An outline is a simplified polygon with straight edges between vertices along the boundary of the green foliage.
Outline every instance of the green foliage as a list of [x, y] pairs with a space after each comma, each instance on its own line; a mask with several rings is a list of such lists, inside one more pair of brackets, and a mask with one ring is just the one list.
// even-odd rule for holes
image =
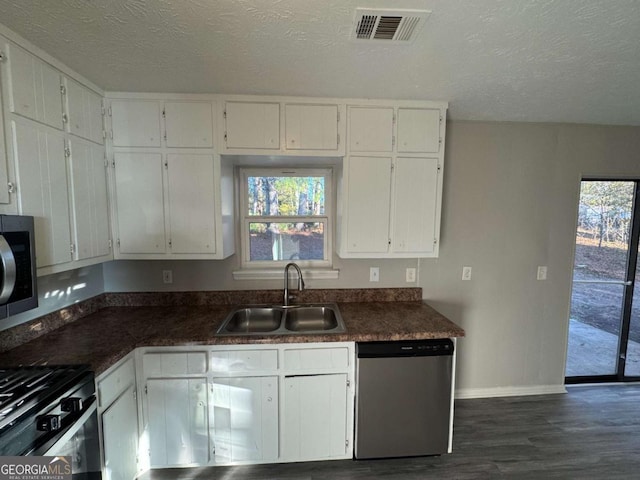
[[249, 200], [249, 215], [311, 216], [324, 214], [324, 177], [305, 177], [284, 176], [280, 177], [247, 177]]
[[628, 239], [630, 226], [632, 205], [634, 194], [634, 182], [626, 181], [583, 181], [581, 185], [578, 226], [586, 231], [592, 232], [593, 238], [598, 238], [600, 247], [603, 241], [626, 243]]

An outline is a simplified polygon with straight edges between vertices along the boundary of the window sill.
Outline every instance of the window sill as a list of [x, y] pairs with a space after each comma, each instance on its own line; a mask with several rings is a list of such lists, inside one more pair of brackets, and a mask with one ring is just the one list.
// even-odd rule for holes
[[[282, 267], [277, 269], [249, 269], [237, 270], [232, 272], [234, 280], [279, 280], [283, 279], [283, 271]], [[340, 270], [336, 269], [316, 269], [310, 268], [308, 269], [302, 268], [303, 276], [305, 279], [314, 280], [331, 280], [338, 279]]]

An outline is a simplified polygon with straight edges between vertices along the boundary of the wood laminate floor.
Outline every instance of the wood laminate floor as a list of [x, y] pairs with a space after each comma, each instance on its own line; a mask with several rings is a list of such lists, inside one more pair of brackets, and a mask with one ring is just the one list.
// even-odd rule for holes
[[355, 461], [351, 460], [267, 465], [156, 470], [139, 477], [145, 480], [205, 480], [209, 479], [232, 480], [305, 480], [326, 479], [349, 480], [379, 479], [392, 480], [445, 479], [627, 479], [640, 478], [640, 385], [571, 386], [568, 394], [487, 399], [456, 400], [454, 452], [444, 456], [380, 460]]

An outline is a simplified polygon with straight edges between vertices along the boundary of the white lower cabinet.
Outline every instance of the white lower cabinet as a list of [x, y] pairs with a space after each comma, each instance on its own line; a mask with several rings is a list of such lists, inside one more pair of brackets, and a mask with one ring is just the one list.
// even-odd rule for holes
[[138, 443], [137, 420], [137, 409], [134, 386], [130, 386], [119, 398], [102, 413], [102, 430], [106, 480], [130, 480], [136, 477], [137, 471], [137, 447]]
[[264, 377], [244, 377], [214, 378], [211, 383], [211, 399], [210, 403], [211, 433], [215, 463], [226, 463], [242, 461], [273, 461], [278, 459], [278, 376], [266, 376]]
[[208, 463], [208, 431], [206, 378], [173, 378], [171, 379], [150, 379], [146, 381], [145, 402], [147, 408], [148, 422], [146, 431], [149, 441], [150, 467], [182, 466]]
[[348, 386], [347, 374], [288, 376], [284, 379], [283, 424], [283, 458], [297, 461], [314, 460], [342, 457], [348, 452], [348, 429], [347, 420]]
[[133, 480], [139, 471], [138, 454], [139, 437], [138, 432], [138, 410], [136, 390], [136, 380], [133, 353], [131, 353], [96, 379], [97, 387], [99, 422], [102, 435], [103, 461], [103, 479], [108, 480]]
[[352, 458], [353, 447], [354, 363], [354, 344], [350, 342], [252, 345], [236, 345], [208, 347], [206, 354], [201, 347], [151, 347], [138, 349], [136, 355], [140, 397], [137, 407], [141, 413], [141, 462], [144, 467], [159, 468], [170, 467], [267, 463]]

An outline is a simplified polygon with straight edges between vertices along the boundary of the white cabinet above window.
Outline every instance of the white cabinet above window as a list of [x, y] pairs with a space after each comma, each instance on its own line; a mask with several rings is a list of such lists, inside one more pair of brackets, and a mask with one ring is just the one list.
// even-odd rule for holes
[[296, 104], [285, 104], [285, 124], [286, 146], [287, 150], [311, 150], [334, 151], [338, 150], [339, 140], [338, 128], [339, 114], [338, 105]]
[[290, 97], [261, 97], [237, 96], [224, 100], [223, 113], [224, 132], [221, 153], [237, 155], [241, 154], [254, 155], [271, 155], [340, 156], [344, 154], [343, 138], [344, 130], [341, 119], [344, 113], [344, 105], [324, 99], [309, 99]]
[[225, 103], [225, 145], [228, 150], [251, 150], [255, 149], [266, 150], [278, 150], [280, 146], [280, 105], [276, 103], [248, 102], [239, 102], [234, 101]]

